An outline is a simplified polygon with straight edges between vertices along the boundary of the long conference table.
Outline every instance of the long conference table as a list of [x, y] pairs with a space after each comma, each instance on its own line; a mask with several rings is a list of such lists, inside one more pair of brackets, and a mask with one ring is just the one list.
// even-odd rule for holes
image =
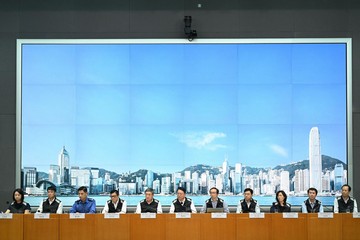
[[263, 218], [250, 218], [249, 214], [227, 214], [226, 218], [213, 218], [211, 214], [191, 214], [191, 218], [176, 218], [175, 214], [157, 214], [155, 219], [142, 218], [137, 214], [124, 214], [117, 218], [105, 218], [103, 214], [86, 214], [84, 219], [70, 218], [68, 214], [51, 214], [48, 219], [35, 219], [33, 214], [24, 215], [20, 214], [13, 214], [12, 219], [0, 219], [0, 240], [40, 240], [44, 239], [61, 240], [100, 240], [156, 239], [177, 240], [192, 239], [209, 240], [214, 239], [218, 240], [243, 239], [262, 239], [266, 240], [289, 239], [294, 240], [298, 239], [355, 240], [360, 240], [360, 218], [353, 218], [353, 214], [333, 214], [333, 218], [319, 218], [317, 214], [298, 214], [296, 218], [284, 218], [283, 214], [265, 214]]

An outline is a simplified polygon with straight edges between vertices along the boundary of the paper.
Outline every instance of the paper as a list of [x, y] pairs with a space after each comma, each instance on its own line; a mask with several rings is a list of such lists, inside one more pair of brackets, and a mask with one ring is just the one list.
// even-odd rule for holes
[[249, 218], [265, 218], [265, 214], [263, 213], [249, 213]]
[[179, 213], [175, 213], [175, 217], [178, 218], [191, 218], [191, 213], [189, 212], [177, 212]]
[[13, 214], [11, 213], [6, 213], [8, 214], [2, 213], [0, 215], [0, 219], [12, 219], [13, 218]]
[[85, 213], [70, 213], [69, 217], [71, 218], [69, 219], [85, 219]]
[[34, 219], [50, 219], [50, 213], [35, 213], [34, 215]]
[[156, 213], [141, 213], [141, 218], [144, 219], [155, 219], [156, 217]]
[[211, 218], [227, 218], [227, 213], [211, 213]]
[[291, 213], [283, 213], [283, 218], [298, 218], [298, 213], [293, 213], [289, 212]]
[[104, 219], [119, 219], [120, 218], [120, 214], [118, 213], [105, 213], [104, 215]]
[[318, 216], [318, 218], [334, 218], [334, 214], [332, 212], [328, 212], [320, 213], [319, 211]]
[[353, 218], [360, 218], [360, 213], [358, 212], [354, 212], [353, 214]]

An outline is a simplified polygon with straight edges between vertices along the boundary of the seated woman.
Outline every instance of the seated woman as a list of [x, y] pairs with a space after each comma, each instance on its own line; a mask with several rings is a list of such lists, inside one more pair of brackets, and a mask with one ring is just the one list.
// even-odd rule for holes
[[291, 212], [291, 206], [290, 204], [285, 201], [287, 201], [287, 197], [286, 193], [282, 190], [281, 190], [276, 193], [276, 202], [274, 202], [270, 209], [270, 212], [273, 213], [280, 212], [278, 213], [287, 212]]
[[26, 202], [24, 200], [24, 192], [21, 190], [23, 189], [17, 188], [19, 189], [15, 189], [13, 193], [13, 201], [9, 206], [5, 213], [12, 213], [29, 214], [31, 210], [30, 205]]

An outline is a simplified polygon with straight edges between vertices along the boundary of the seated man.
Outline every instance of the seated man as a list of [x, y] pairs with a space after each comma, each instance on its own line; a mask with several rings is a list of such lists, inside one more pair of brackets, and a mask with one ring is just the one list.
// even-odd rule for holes
[[169, 213], [180, 212], [190, 212], [195, 213], [197, 212], [193, 202], [190, 198], [185, 197], [186, 193], [186, 191], [184, 188], [180, 187], [177, 190], [177, 199], [173, 200], [172, 204], [171, 205]]
[[96, 213], [96, 203], [94, 199], [90, 198], [88, 198], [88, 195], [87, 188], [84, 186], [80, 187], [79, 186], [78, 192], [79, 200], [75, 201], [75, 202], [71, 208], [70, 211], [70, 213]]
[[253, 194], [253, 190], [250, 188], [246, 188], [244, 191], [244, 199], [240, 200], [238, 205], [236, 213], [251, 213], [249, 212], [256, 213], [260, 213], [260, 209], [259, 205], [256, 200], [255, 200], [252, 198]]
[[342, 191], [342, 195], [334, 200], [334, 213], [349, 213], [358, 212], [356, 200], [354, 198], [350, 197], [351, 188], [348, 184], [344, 184], [341, 189]]
[[63, 212], [63, 206], [62, 202], [58, 199], [56, 197], [56, 188], [53, 186], [51, 186], [47, 188], [47, 192], [48, 198], [43, 200], [40, 204], [38, 210], [37, 208], [37, 212], [42, 213], [53, 213], [62, 214]]
[[309, 188], [307, 192], [308, 194], [308, 199], [303, 202], [302, 205], [302, 213], [314, 213], [323, 212], [323, 208], [322, 203], [318, 200], [316, 198], [318, 192], [316, 188]]
[[201, 213], [205, 213], [210, 211], [212, 211], [207, 209], [214, 209], [218, 208], [219, 209], [223, 211], [221, 212], [229, 213], [229, 211], [227, 203], [222, 199], [218, 198], [219, 191], [216, 187], [212, 187], [209, 191], [211, 197], [205, 202], [201, 210]]
[[150, 212], [151, 213], [162, 213], [162, 207], [159, 201], [155, 199], [154, 198], [154, 193], [153, 189], [149, 188], [145, 190], [145, 199], [141, 200], [138, 204], [135, 213], [139, 214], [142, 213]]
[[106, 202], [103, 209], [102, 213], [120, 213], [125, 214], [127, 210], [127, 204], [125, 200], [119, 198], [119, 191], [117, 190], [112, 190], [110, 193], [110, 197], [111, 199]]

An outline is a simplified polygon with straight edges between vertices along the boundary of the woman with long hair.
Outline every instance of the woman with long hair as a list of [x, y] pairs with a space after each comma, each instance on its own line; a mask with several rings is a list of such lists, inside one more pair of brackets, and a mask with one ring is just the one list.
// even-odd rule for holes
[[282, 190], [281, 190], [276, 193], [276, 202], [273, 203], [270, 209], [271, 214], [272, 213], [275, 213], [280, 212], [278, 213], [287, 212], [291, 212], [291, 206], [288, 202], [287, 204], [287, 197], [286, 193]]

